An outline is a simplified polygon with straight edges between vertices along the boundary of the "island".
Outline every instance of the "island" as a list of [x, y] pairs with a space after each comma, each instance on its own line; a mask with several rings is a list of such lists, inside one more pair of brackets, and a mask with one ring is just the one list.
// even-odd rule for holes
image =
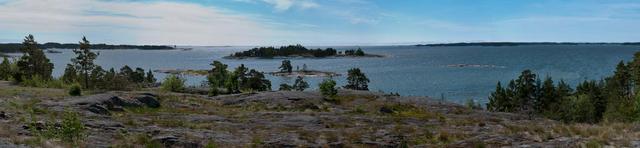
[[152, 72], [161, 73], [179, 75], [183, 75], [200, 76], [207, 76], [209, 72], [209, 70], [202, 70], [184, 69], [157, 69], [159, 70], [155, 70]]
[[[120, 45], [98, 44], [91, 44], [91, 48], [99, 50], [114, 49], [128, 49], [151, 50], [170, 50], [177, 49], [177, 46], [154, 45]], [[78, 49], [80, 44], [74, 43], [61, 43], [50, 42], [42, 44], [36, 44], [41, 49]], [[22, 43], [0, 43], [0, 52], [11, 53], [20, 52], [20, 48], [23, 46]]]
[[269, 72], [268, 74], [275, 76], [286, 77], [296, 77], [300, 76], [307, 77], [330, 77], [341, 76], [341, 74], [333, 72], [320, 71], [314, 70], [297, 70], [299, 71], [285, 72], [281, 71], [275, 72]]
[[383, 57], [382, 55], [366, 54], [361, 48], [355, 49], [346, 50], [343, 52], [337, 50], [333, 48], [319, 49], [309, 49], [299, 44], [295, 45], [283, 46], [278, 48], [272, 47], [259, 47], [253, 48], [247, 51], [237, 52], [223, 58], [232, 59], [259, 58], [265, 58], [269, 59], [276, 58], [281, 57], [279, 58], [293, 57], [314, 58], [337, 57]]

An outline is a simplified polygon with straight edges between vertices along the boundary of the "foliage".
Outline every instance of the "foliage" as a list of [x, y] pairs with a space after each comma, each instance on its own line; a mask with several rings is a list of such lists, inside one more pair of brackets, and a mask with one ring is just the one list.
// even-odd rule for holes
[[157, 80], [154, 76], [152, 71], [150, 70], [149, 70], [146, 75], [145, 79], [145, 83], [151, 84], [156, 83]]
[[281, 72], [286, 72], [291, 73], [293, 69], [292, 64], [291, 66], [291, 61], [289, 60], [283, 60], [281, 66], [279, 68]]
[[289, 91], [293, 90], [293, 87], [290, 85], [286, 84], [282, 83], [284, 84], [280, 84], [279, 90], [282, 91]]
[[84, 79], [84, 83], [83, 83], [85, 88], [89, 88], [91, 87], [89, 78], [90, 72], [93, 72], [96, 67], [95, 63], [94, 65], [94, 61], [97, 57], [99, 55], [95, 53], [90, 50], [91, 45], [89, 41], [84, 37], [83, 36], [82, 41], [79, 42], [79, 49], [73, 49], [73, 51], [76, 55], [76, 57], [72, 59], [71, 60], [74, 65], [76, 70], [80, 72]]
[[349, 70], [348, 69], [347, 85], [343, 87], [347, 89], [360, 90], [369, 90], [368, 87], [369, 80], [364, 73], [363, 74], [359, 68], [353, 68]]
[[161, 86], [161, 89], [165, 91], [175, 92], [179, 92], [183, 91], [185, 84], [185, 80], [175, 75], [170, 75], [166, 77]]
[[337, 55], [337, 50], [332, 48], [322, 49], [308, 49], [303, 46], [298, 44], [298, 45], [283, 46], [279, 48], [271, 47], [260, 47], [251, 49], [247, 51], [237, 52], [231, 55], [233, 57], [255, 57], [268, 58], [272, 58], [276, 56], [301, 56], [322, 57], [333, 56]]
[[80, 84], [75, 83], [71, 85], [68, 92], [70, 94], [68, 95], [75, 96], [81, 96], [82, 94], [82, 90]]
[[487, 109], [491, 111], [509, 112], [513, 112], [538, 115], [557, 120], [568, 122], [577, 122], [596, 123], [601, 121], [622, 122], [628, 122], [637, 121], [640, 117], [640, 95], [637, 95], [640, 82], [640, 54], [636, 53], [634, 59], [627, 64], [621, 61], [617, 66], [613, 75], [600, 81], [588, 80], [578, 84], [575, 91], [567, 84], [563, 80], [555, 85], [552, 79], [548, 77], [542, 82], [529, 70], [524, 70], [517, 80], [511, 80], [507, 87], [503, 88], [500, 82], [489, 98]]
[[10, 79], [12, 74], [11, 66], [11, 62], [9, 61], [7, 57], [3, 57], [2, 63], [0, 63], [0, 80], [4, 80], [6, 81]]
[[303, 91], [308, 88], [309, 88], [309, 84], [305, 81], [304, 80], [302, 76], [298, 76], [294, 83], [293, 88], [294, 89], [297, 91]]
[[[23, 56], [18, 60], [17, 64], [19, 68], [19, 72], [23, 76], [29, 79], [36, 75], [46, 81], [52, 78], [51, 75], [53, 69], [53, 65], [41, 49], [37, 47], [37, 43], [32, 35], [28, 35], [24, 40], [20, 49], [23, 54]], [[21, 79], [20, 79], [16, 79], [19, 83]]]
[[29, 125], [29, 129], [30, 129], [32, 133], [39, 137], [49, 139], [59, 139], [67, 143], [71, 143], [75, 144], [81, 140], [85, 137], [85, 132], [86, 128], [80, 119], [78, 113], [67, 110], [63, 114], [62, 120], [60, 124], [57, 124], [52, 121], [47, 121], [42, 129], [38, 129], [38, 124], [35, 119], [33, 114], [32, 117], [32, 121]]
[[337, 95], [337, 91], [338, 91], [336, 87], [336, 82], [333, 80], [329, 78], [324, 80], [319, 85], [320, 91], [323, 96], [329, 97], [333, 97]]
[[364, 51], [360, 48], [356, 49], [358, 50], [346, 50], [344, 51], [345, 55], [352, 56], [365, 56], [365, 55]]
[[210, 95], [216, 95], [224, 93], [219, 89], [224, 88], [228, 94], [238, 93], [242, 90], [255, 91], [266, 91], [271, 89], [271, 82], [265, 78], [264, 74], [253, 69], [250, 70], [242, 64], [238, 67], [232, 72], [227, 70], [227, 65], [219, 61], [213, 61], [211, 65], [214, 67], [209, 71], [209, 75], [207, 77], [207, 83], [210, 88]]
[[[92, 48], [97, 49], [130, 49], [151, 50], [176, 49], [172, 46], [152, 45], [116, 45], [98, 44], [94, 44]], [[38, 47], [42, 49], [74, 49], [79, 48], [80, 44], [76, 44], [64, 43], [64, 44], [52, 42], [47, 42], [49, 43], [41, 44], [37, 44], [37, 48]], [[2, 49], [2, 52], [20, 52], [21, 44], [17, 43], [0, 43], [0, 49]]]

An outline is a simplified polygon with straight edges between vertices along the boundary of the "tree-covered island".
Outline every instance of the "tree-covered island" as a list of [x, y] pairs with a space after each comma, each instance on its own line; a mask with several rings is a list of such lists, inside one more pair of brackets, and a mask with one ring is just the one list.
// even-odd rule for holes
[[309, 49], [299, 44], [297, 45], [282, 46], [278, 48], [274, 47], [258, 47], [245, 51], [234, 53], [224, 58], [238, 59], [249, 58], [264, 58], [287, 57], [309, 57], [313, 58], [336, 57], [384, 57], [380, 55], [367, 54], [361, 48], [355, 49], [346, 50], [343, 52], [337, 50], [333, 48], [319, 49]]

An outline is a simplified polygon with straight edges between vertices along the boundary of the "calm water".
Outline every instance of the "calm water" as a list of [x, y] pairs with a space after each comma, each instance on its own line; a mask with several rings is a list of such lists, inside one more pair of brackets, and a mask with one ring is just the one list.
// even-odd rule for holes
[[[446, 99], [458, 102], [471, 98], [485, 102], [487, 97], [495, 87], [496, 82], [515, 78], [523, 69], [532, 69], [541, 76], [549, 75], [557, 79], [561, 78], [573, 85], [586, 79], [599, 79], [612, 73], [617, 62], [631, 59], [634, 52], [639, 50], [640, 46], [602, 45], [543, 45], [539, 46], [491, 47], [425, 47], [403, 46], [384, 46], [362, 47], [369, 53], [386, 55], [386, 58], [339, 58], [317, 59], [291, 59], [294, 67], [306, 64], [309, 69], [338, 72], [345, 74], [349, 68], [358, 67], [362, 69], [371, 80], [370, 89], [374, 91], [381, 90], [388, 92], [398, 92], [402, 95], [431, 96], [439, 99], [443, 94]], [[126, 64], [133, 67], [141, 67], [145, 69], [210, 69], [209, 63], [214, 60], [219, 60], [233, 68], [241, 64], [262, 71], [277, 71], [282, 59], [248, 59], [240, 60], [222, 59], [222, 57], [237, 51], [245, 50], [252, 47], [194, 47], [191, 51], [170, 50], [166, 51], [150, 50], [100, 50], [100, 55], [96, 62], [106, 69], [113, 67], [119, 68]], [[54, 76], [61, 76], [65, 66], [73, 56], [71, 50], [58, 49], [64, 53], [47, 55], [55, 64]], [[294, 78], [269, 77], [274, 90], [278, 89], [279, 84], [284, 83], [293, 84]], [[202, 77], [188, 77], [188, 84], [193, 85], [198, 85], [206, 79]], [[465, 67], [450, 67], [451, 64], [466, 64], [489, 65], [493, 66]], [[323, 78], [307, 78], [313, 89], [317, 89], [317, 83]], [[335, 77], [339, 85], [345, 85], [345, 77]], [[156, 74], [160, 81], [165, 74]], [[354, 47], [336, 47], [341, 50]]]

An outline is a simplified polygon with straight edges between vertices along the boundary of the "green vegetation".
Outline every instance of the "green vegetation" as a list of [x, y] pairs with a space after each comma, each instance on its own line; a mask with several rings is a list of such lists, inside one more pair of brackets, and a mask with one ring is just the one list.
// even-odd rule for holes
[[37, 43], [32, 35], [28, 35], [24, 40], [20, 49], [24, 54], [17, 62], [18, 68], [18, 76], [13, 78], [18, 82], [20, 82], [24, 79], [30, 79], [35, 76], [39, 76], [41, 78], [46, 82], [52, 78], [51, 74], [53, 69], [53, 63], [51, 63], [42, 50], [37, 47]]
[[368, 84], [370, 81], [366, 76], [359, 68], [353, 68], [349, 70], [348, 71], [348, 75], [347, 80], [348, 84], [343, 87], [347, 89], [360, 90], [369, 90], [368, 88]]
[[264, 74], [253, 69], [250, 70], [242, 64], [232, 72], [227, 70], [227, 65], [219, 61], [213, 61], [212, 66], [214, 67], [209, 71], [209, 75], [207, 77], [207, 82], [210, 88], [210, 95], [229, 94], [240, 93], [242, 89], [242, 91], [264, 91], [271, 90], [271, 82], [265, 78]]
[[279, 67], [281, 72], [286, 72], [291, 73], [293, 70], [293, 66], [292, 68], [291, 61], [289, 60], [283, 60], [281, 66]]
[[109, 71], [105, 71], [101, 66], [93, 64], [98, 55], [89, 49], [93, 47], [87, 39], [84, 36], [80, 42], [80, 49], [75, 49], [73, 50], [77, 57], [71, 59], [72, 64], [67, 64], [65, 71], [61, 79], [64, 83], [69, 84], [79, 83], [86, 89], [120, 90], [130, 90], [136, 88], [149, 86], [156, 82], [152, 73], [145, 73], [144, 69], [140, 68], [136, 68], [135, 71], [126, 65], [121, 68], [120, 72], [116, 72], [112, 67]]
[[99, 55], [95, 53], [90, 51], [90, 42], [85, 38], [87, 37], [83, 37], [82, 39], [83, 40], [79, 42], [79, 49], [73, 49], [73, 52], [78, 56], [70, 60], [74, 63], [74, 64], [76, 68], [82, 75], [84, 79], [84, 85], [85, 89], [90, 87], [89, 82], [89, 72], [94, 70], [96, 67], [95, 63], [94, 65], [94, 61], [97, 57]]
[[11, 67], [11, 63], [8, 59], [7, 57], [3, 57], [3, 60], [1, 64], [0, 62], [0, 80], [5, 80], [5, 81], [9, 80], [10, 77], [11, 79], [12, 72]]
[[356, 49], [358, 50], [345, 50], [344, 53], [345, 55], [350, 56], [365, 56], [365, 54], [361, 48]]
[[290, 56], [294, 56], [317, 57], [322, 57], [333, 56], [337, 55], [337, 50], [332, 48], [322, 49], [309, 49], [303, 46], [298, 44], [298, 45], [283, 46], [279, 48], [271, 47], [262, 47], [254, 48], [250, 50], [241, 52], [236, 52], [229, 57], [238, 57], [236, 58], [249, 57], [272, 58], [277, 56], [281, 56], [285, 57]]
[[161, 89], [165, 91], [174, 92], [182, 92], [184, 89], [184, 84], [185, 80], [175, 75], [171, 75], [166, 77], [161, 86]]
[[487, 109], [493, 111], [525, 113], [531, 115], [538, 115], [557, 120], [568, 122], [577, 122], [596, 123], [601, 121], [618, 122], [627, 122], [638, 121], [640, 118], [640, 95], [638, 95], [640, 83], [640, 53], [636, 53], [633, 60], [629, 63], [619, 62], [613, 75], [604, 79], [599, 81], [591, 80], [582, 82], [577, 86], [575, 91], [567, 84], [561, 81], [556, 85], [550, 77], [545, 78], [543, 83], [529, 70], [524, 70], [517, 80], [511, 80], [504, 89], [499, 82], [496, 89], [489, 98]]
[[286, 84], [282, 83], [284, 84], [280, 84], [279, 91], [289, 91], [293, 90], [293, 87], [290, 85]]
[[303, 91], [308, 88], [309, 88], [309, 84], [305, 81], [304, 82], [304, 78], [302, 76], [298, 76], [294, 83], [293, 88], [294, 89], [297, 91]]
[[85, 137], [85, 130], [86, 130], [77, 113], [70, 111], [64, 111], [62, 118], [62, 122], [58, 124], [53, 121], [48, 121], [43, 124], [38, 123], [33, 114], [35, 112], [32, 108], [32, 117], [31, 122], [28, 126], [30, 131], [41, 139], [59, 139], [66, 143], [77, 145], [76, 144]]
[[69, 95], [72, 96], [81, 96], [82, 94], [82, 90], [80, 85], [76, 83], [77, 84], [72, 84], [69, 89]]
[[[152, 50], [162, 50], [175, 49], [175, 48], [171, 46], [151, 45], [116, 45], [98, 44], [94, 44], [93, 43], [92, 48], [97, 49], [129, 49]], [[47, 42], [49, 43], [41, 44], [37, 44], [37, 47], [41, 49], [76, 49], [80, 47], [82, 45], [78, 44], [68, 43], [63, 44], [59, 43]], [[22, 44], [18, 43], [4, 43], [0, 44], [0, 52], [21, 52], [20, 48], [22, 47]]]
[[324, 80], [319, 85], [320, 91], [323, 96], [330, 97], [334, 97], [337, 95], [337, 91], [338, 91], [336, 87], [336, 82], [333, 80], [329, 78]]

